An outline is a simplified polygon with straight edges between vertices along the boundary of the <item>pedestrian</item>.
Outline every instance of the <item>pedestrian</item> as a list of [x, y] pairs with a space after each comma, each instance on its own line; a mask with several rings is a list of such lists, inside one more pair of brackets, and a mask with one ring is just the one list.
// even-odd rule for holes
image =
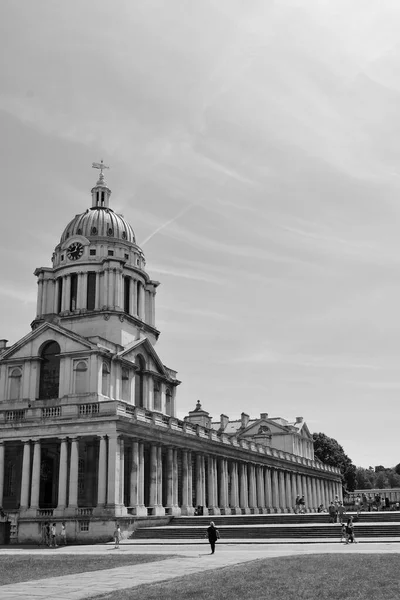
[[343, 519], [345, 512], [345, 507], [344, 507], [342, 502], [340, 501], [338, 506], [337, 509], [337, 517], [340, 524], [343, 524]]
[[354, 517], [350, 516], [347, 522], [346, 528], [346, 532], [348, 540], [346, 543], [357, 543], [355, 539], [353, 518]]
[[340, 542], [348, 543], [348, 540], [346, 530], [346, 525], [343, 523], [341, 526], [341, 535]]
[[51, 546], [56, 547], [57, 547], [56, 540], [56, 523], [53, 523], [51, 527]]
[[117, 526], [114, 532], [113, 537], [114, 537], [115, 549], [119, 549], [120, 545], [119, 547], [121, 536], [121, 530], [119, 524], [117, 524]]
[[299, 512], [300, 495], [297, 495], [295, 501], [295, 513], [298, 514]]
[[359, 515], [361, 508], [361, 498], [359, 494], [358, 494], [355, 499], [355, 506], [357, 513], [357, 515]]
[[66, 530], [65, 522], [62, 522], [61, 529], [61, 540], [62, 544], [66, 546], [67, 545]]
[[299, 503], [300, 513], [304, 514], [305, 512], [305, 500], [304, 495], [302, 495], [299, 501]]
[[335, 523], [336, 521], [336, 508], [332, 500], [331, 502], [328, 509], [329, 517], [329, 523]]
[[50, 523], [48, 522], [46, 522], [45, 527], [45, 533], [46, 543], [49, 548], [51, 545], [51, 536]]
[[210, 526], [207, 529], [206, 538], [207, 536], [211, 547], [211, 554], [214, 554], [215, 550], [215, 545], [217, 540], [220, 539], [220, 535], [218, 529], [216, 529], [214, 522], [210, 522]]

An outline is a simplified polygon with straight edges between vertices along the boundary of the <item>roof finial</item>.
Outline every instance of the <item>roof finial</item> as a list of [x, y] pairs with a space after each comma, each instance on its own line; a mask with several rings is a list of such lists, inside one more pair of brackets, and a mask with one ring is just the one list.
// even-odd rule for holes
[[100, 169], [100, 176], [98, 181], [97, 184], [104, 184], [104, 178], [103, 169], [109, 169], [109, 166], [107, 166], [103, 164], [103, 160], [102, 159], [100, 163], [93, 162], [92, 164], [92, 168]]

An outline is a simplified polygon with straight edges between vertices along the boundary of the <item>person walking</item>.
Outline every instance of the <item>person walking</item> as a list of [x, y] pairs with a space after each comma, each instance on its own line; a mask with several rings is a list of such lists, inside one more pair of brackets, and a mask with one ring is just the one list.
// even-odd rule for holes
[[295, 501], [295, 513], [298, 514], [299, 512], [300, 496], [301, 495], [297, 495]]
[[299, 501], [299, 503], [300, 513], [303, 514], [305, 513], [305, 499], [304, 495], [302, 495]]
[[336, 523], [336, 508], [332, 500], [331, 502], [328, 509], [329, 515], [329, 523]]
[[65, 522], [62, 522], [61, 529], [61, 540], [62, 544], [66, 546], [67, 545], [66, 530]]
[[354, 529], [353, 516], [350, 516], [347, 522], [346, 529], [347, 540], [346, 543], [357, 543], [355, 539]]
[[340, 501], [338, 506], [337, 509], [337, 518], [341, 525], [343, 525], [343, 521], [345, 512], [345, 507], [344, 507], [342, 502]]
[[207, 537], [211, 547], [211, 554], [214, 554], [215, 550], [215, 545], [217, 540], [220, 539], [220, 535], [218, 529], [216, 529], [214, 522], [210, 522], [210, 526], [207, 528], [207, 532], [206, 537]]
[[115, 549], [119, 549], [120, 545], [121, 534], [121, 530], [119, 524], [118, 524], [114, 532], [113, 537], [114, 537]]

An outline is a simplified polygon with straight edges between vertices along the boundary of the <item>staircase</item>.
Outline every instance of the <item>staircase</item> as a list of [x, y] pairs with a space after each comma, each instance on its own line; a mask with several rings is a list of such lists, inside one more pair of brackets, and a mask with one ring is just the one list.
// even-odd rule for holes
[[[262, 540], [266, 543], [284, 541], [340, 541], [340, 524], [329, 524], [329, 516], [325, 513], [313, 513], [304, 515], [286, 514], [255, 515], [210, 516], [206, 517], [181, 517], [173, 518], [168, 525], [138, 528], [132, 537], [136, 540], [159, 540], [161, 544], [169, 540], [179, 541], [204, 539], [205, 533], [210, 521], [214, 522], [220, 533], [222, 541], [234, 540], [238, 543], [253, 540]], [[356, 539], [382, 539], [394, 538], [400, 542], [400, 512], [372, 512], [360, 514], [359, 520], [355, 522], [355, 533]]]

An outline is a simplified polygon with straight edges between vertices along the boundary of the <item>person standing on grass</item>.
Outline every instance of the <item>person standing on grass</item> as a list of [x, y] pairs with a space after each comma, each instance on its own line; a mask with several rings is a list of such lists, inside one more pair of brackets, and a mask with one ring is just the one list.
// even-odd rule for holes
[[62, 522], [61, 529], [61, 540], [62, 544], [66, 546], [67, 545], [66, 530], [65, 522]]
[[120, 545], [119, 547], [121, 536], [121, 530], [119, 524], [118, 524], [114, 532], [113, 537], [114, 537], [115, 549], [119, 549]]
[[216, 541], [220, 538], [219, 532], [216, 528], [214, 522], [210, 522], [210, 526], [207, 529], [207, 531], [206, 538], [207, 536], [211, 547], [211, 554], [214, 554]]

